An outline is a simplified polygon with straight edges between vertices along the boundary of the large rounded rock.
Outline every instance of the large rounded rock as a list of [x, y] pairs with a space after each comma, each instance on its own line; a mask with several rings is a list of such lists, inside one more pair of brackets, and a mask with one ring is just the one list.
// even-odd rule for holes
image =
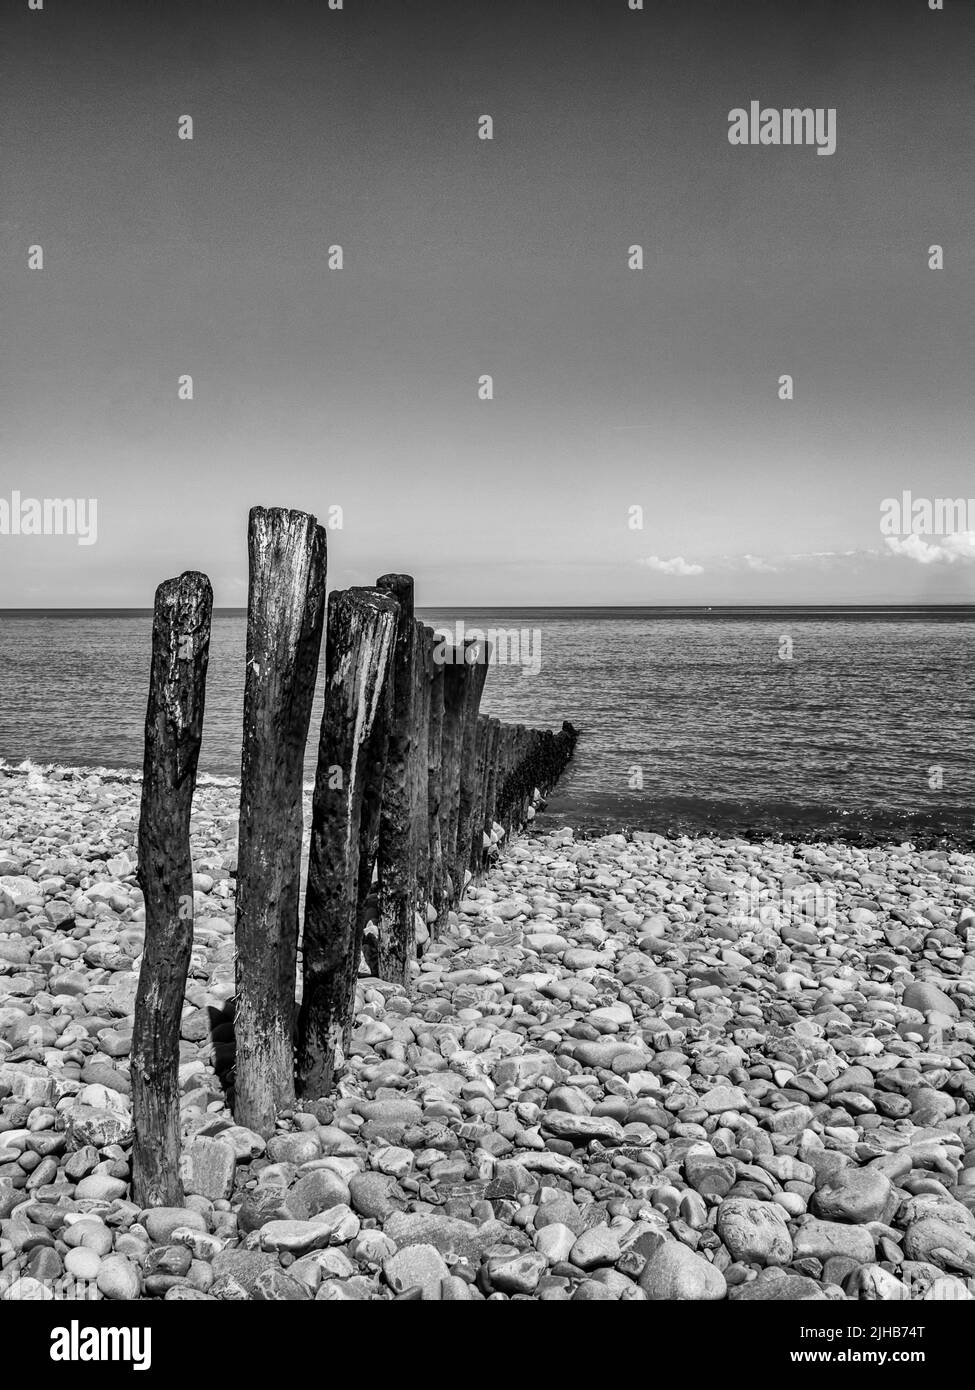
[[154, 1207], [143, 1213], [141, 1220], [154, 1244], [168, 1244], [173, 1231], [182, 1226], [189, 1227], [206, 1232], [206, 1222], [201, 1212], [185, 1207]]
[[309, 1220], [272, 1220], [262, 1226], [260, 1232], [261, 1248], [266, 1251], [282, 1251], [294, 1254], [302, 1254], [309, 1250], [327, 1247], [331, 1237], [331, 1231], [327, 1225]]
[[768, 1265], [785, 1265], [793, 1259], [793, 1244], [784, 1211], [775, 1204], [754, 1199], [732, 1197], [725, 1200], [719, 1208], [717, 1226], [718, 1233], [735, 1261]]
[[834, 1256], [844, 1256], [862, 1264], [873, 1263], [875, 1258], [875, 1242], [870, 1232], [858, 1226], [811, 1218], [806, 1218], [796, 1231], [794, 1238], [795, 1258], [812, 1257], [825, 1261]]
[[943, 1268], [954, 1267], [959, 1263], [970, 1273], [975, 1273], [975, 1238], [957, 1225], [939, 1217], [931, 1216], [913, 1222], [907, 1231], [904, 1242], [904, 1252], [909, 1260], [927, 1262]]
[[439, 1299], [441, 1282], [449, 1276], [449, 1270], [440, 1252], [430, 1245], [419, 1244], [410, 1246], [383, 1260], [383, 1272], [388, 1283], [395, 1293], [402, 1293], [414, 1287], [420, 1287], [423, 1299]]
[[77, 1147], [90, 1146], [100, 1149], [112, 1145], [125, 1145], [131, 1142], [133, 1134], [132, 1120], [128, 1114], [99, 1107], [77, 1104], [70, 1113], [68, 1125], [69, 1136]]
[[141, 1290], [141, 1276], [138, 1267], [131, 1261], [123, 1256], [113, 1255], [102, 1260], [97, 1274], [96, 1285], [99, 1292], [107, 1299], [125, 1301], [132, 1301], [139, 1297]]
[[395, 1178], [378, 1172], [365, 1172], [352, 1175], [349, 1181], [349, 1202], [355, 1212], [364, 1217], [383, 1220], [405, 1205], [403, 1192]]
[[128, 1185], [123, 1179], [113, 1177], [104, 1173], [90, 1175], [78, 1182], [75, 1191], [76, 1200], [110, 1201], [124, 1196]]
[[350, 1202], [349, 1185], [336, 1173], [328, 1169], [315, 1169], [300, 1178], [288, 1192], [286, 1198], [287, 1206], [296, 1219], [303, 1220], [340, 1205], [347, 1206]]
[[651, 1301], [680, 1300], [718, 1301], [725, 1297], [727, 1290], [724, 1274], [704, 1258], [676, 1240], [669, 1240], [662, 1244], [647, 1262], [638, 1282]]
[[902, 1003], [907, 1007], [914, 1009], [926, 1015], [931, 1012], [945, 1014], [955, 1021], [959, 1018], [959, 1009], [957, 1004], [947, 995], [933, 984], [915, 981], [908, 984], [904, 991]]
[[883, 1172], [868, 1168], [847, 1168], [829, 1177], [812, 1198], [812, 1208], [816, 1215], [828, 1220], [862, 1223], [887, 1220], [889, 1206], [897, 1202], [891, 1182]]
[[728, 1111], [744, 1111], [749, 1109], [749, 1101], [743, 1089], [737, 1086], [723, 1085], [712, 1088], [700, 1097], [700, 1105], [709, 1114], [718, 1114]]
[[300, 1133], [274, 1135], [267, 1143], [267, 1152], [270, 1159], [278, 1163], [291, 1163], [299, 1166], [303, 1163], [318, 1159], [321, 1154], [320, 1144], [316, 1133], [298, 1132]]

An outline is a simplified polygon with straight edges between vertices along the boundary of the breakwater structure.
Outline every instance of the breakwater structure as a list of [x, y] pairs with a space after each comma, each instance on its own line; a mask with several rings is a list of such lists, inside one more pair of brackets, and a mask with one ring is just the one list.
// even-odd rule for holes
[[[306, 512], [256, 506], [248, 518], [249, 577], [235, 933], [236, 937], [234, 1120], [268, 1138], [280, 1113], [330, 1094], [350, 1043], [355, 989], [364, 947], [379, 978], [409, 986], [416, 954], [418, 917], [434, 937], [470, 881], [480, 879], [506, 837], [532, 819], [536, 802], [553, 788], [574, 750], [578, 732], [567, 721], [558, 732], [505, 724], [479, 711], [492, 651], [478, 638], [452, 646], [414, 616], [414, 583], [410, 575], [385, 574], [372, 586], [326, 592], [327, 532]], [[155, 595], [137, 874], [145, 901], [145, 948], [136, 999], [132, 1049], [134, 1197], [145, 1207], [183, 1203], [178, 1066], [180, 1021], [194, 935], [190, 818], [204, 718], [213, 592], [205, 574], [187, 572], [160, 585]], [[302, 766], [325, 631], [325, 684], [302, 924], [299, 920], [302, 855]], [[302, 982], [300, 1008], [296, 1003], [300, 936]]]

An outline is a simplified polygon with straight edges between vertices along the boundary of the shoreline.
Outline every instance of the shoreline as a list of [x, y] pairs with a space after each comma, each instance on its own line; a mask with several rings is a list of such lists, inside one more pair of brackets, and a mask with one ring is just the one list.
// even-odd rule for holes
[[186, 1207], [142, 1213], [129, 1200], [129, 1039], [142, 942], [141, 903], [134, 873], [139, 783], [41, 775], [0, 778], [0, 1299], [63, 1297], [194, 1299], [389, 1299], [411, 1290], [447, 1300], [972, 1299], [975, 1282], [975, 856], [935, 850], [613, 834], [581, 839], [567, 826], [516, 836], [419, 960], [410, 992], [360, 974], [353, 1044], [338, 1092], [288, 1117], [269, 1142], [233, 1124], [224, 1089], [233, 1060], [235, 785], [200, 785], [193, 815], [195, 942], [180, 1036]]
[[[718, 813], [709, 815], [707, 806], [698, 806], [692, 815], [665, 808], [634, 817], [632, 804], [621, 802], [618, 811], [593, 811], [572, 804], [558, 788], [538, 816], [538, 826], [550, 829], [570, 823], [579, 839], [615, 834], [650, 833], [669, 838], [711, 839], [799, 845], [834, 843], [870, 848], [906, 844], [914, 848], [965, 853], [975, 853], [975, 812], [971, 823], [963, 829], [958, 816], [947, 820], [929, 813], [838, 811], [800, 818], [785, 813], [755, 817], [754, 808], [729, 808], [713, 802]], [[142, 769], [38, 762], [30, 758], [13, 765], [0, 756], [0, 778], [38, 778], [77, 783], [94, 778], [109, 784], [142, 784]], [[240, 789], [240, 775], [202, 772], [197, 776], [197, 787], [202, 790], [211, 787]], [[303, 793], [314, 792], [314, 779], [304, 780]]]

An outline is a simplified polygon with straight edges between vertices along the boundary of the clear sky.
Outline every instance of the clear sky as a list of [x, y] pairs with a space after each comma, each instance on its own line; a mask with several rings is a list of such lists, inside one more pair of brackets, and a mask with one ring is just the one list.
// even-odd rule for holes
[[[0, 390], [0, 496], [97, 498], [97, 543], [80, 547], [73, 536], [0, 536], [0, 606], [150, 605], [158, 581], [191, 566], [210, 573], [218, 605], [246, 601], [246, 510], [255, 503], [344, 512], [329, 538], [331, 586], [368, 582], [390, 569], [413, 572], [423, 605], [973, 601], [975, 536], [884, 541], [879, 505], [888, 496], [975, 498], [973, 458], [975, 4], [953, 0], [931, 13], [925, 0], [648, 0], [642, 13], [617, 0], [348, 0], [335, 12], [322, 0], [52, 0], [0, 0], [0, 278], [4, 308]], [[836, 149], [729, 144], [729, 112], [755, 100], [769, 108], [836, 108]], [[945, 269], [928, 269], [929, 245], [944, 245]], [[631, 245], [644, 246], [644, 270], [627, 268]], [[194, 400], [178, 399], [180, 375], [193, 375]], [[794, 376], [795, 400], [779, 400], [781, 375]], [[494, 400], [477, 399], [481, 375], [493, 376]], [[180, 116], [193, 116], [193, 141], [177, 138]], [[480, 116], [493, 117], [494, 140], [478, 139]], [[330, 245], [343, 246], [344, 268], [328, 269]], [[32, 245], [43, 246], [43, 270], [28, 267]], [[644, 508], [643, 530], [630, 529], [631, 507]]]

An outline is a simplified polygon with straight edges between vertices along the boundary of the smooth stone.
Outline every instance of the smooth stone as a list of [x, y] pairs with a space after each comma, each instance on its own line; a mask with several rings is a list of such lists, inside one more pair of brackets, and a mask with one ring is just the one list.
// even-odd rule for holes
[[824, 1261], [836, 1255], [846, 1256], [864, 1265], [875, 1262], [875, 1244], [871, 1233], [862, 1227], [807, 1217], [797, 1224], [793, 1239], [795, 1258], [810, 1256]]
[[566, 1111], [544, 1111], [541, 1120], [541, 1128], [547, 1133], [567, 1140], [588, 1142], [594, 1139], [612, 1143], [621, 1143], [625, 1139], [623, 1127], [615, 1120], [607, 1116], [600, 1117], [571, 1114]]
[[123, 1255], [107, 1255], [100, 1264], [96, 1279], [96, 1286], [103, 1298], [118, 1298], [118, 1300], [130, 1301], [142, 1294], [142, 1277], [137, 1266]]
[[127, 1190], [127, 1184], [124, 1180], [102, 1173], [91, 1175], [80, 1180], [77, 1184], [75, 1191], [75, 1200], [111, 1201], [124, 1196]]
[[184, 1150], [181, 1159], [184, 1191], [188, 1194], [203, 1196], [215, 1201], [228, 1199], [233, 1191], [237, 1162], [237, 1155], [234, 1143], [222, 1137], [198, 1137]]
[[97, 1253], [84, 1247], [78, 1247], [68, 1251], [64, 1261], [65, 1270], [76, 1279], [84, 1281], [92, 1281], [96, 1280], [102, 1265], [102, 1259]]
[[925, 982], [912, 981], [906, 986], [902, 999], [903, 1006], [914, 1009], [925, 1015], [932, 1012], [948, 1015], [951, 1019], [956, 1020], [960, 1017], [959, 1007], [949, 996], [932, 984]]
[[733, 1259], [738, 1262], [783, 1265], [789, 1263], [793, 1257], [793, 1243], [784, 1212], [774, 1203], [731, 1197], [724, 1200], [718, 1209], [717, 1230]]
[[383, 1274], [391, 1288], [398, 1294], [419, 1286], [424, 1300], [439, 1299], [442, 1281], [449, 1277], [450, 1272], [440, 1252], [431, 1245], [415, 1243], [386, 1258], [383, 1263]]
[[676, 1240], [667, 1240], [649, 1258], [638, 1282], [651, 1301], [676, 1300], [716, 1301], [724, 1298], [727, 1291], [726, 1281], [721, 1271], [698, 1254]]
[[530, 1251], [511, 1256], [505, 1256], [489, 1259], [487, 1265], [487, 1276], [492, 1288], [509, 1293], [530, 1294], [534, 1293], [540, 1279], [548, 1267], [548, 1261], [542, 1252]]
[[567, 1226], [557, 1221], [553, 1222], [535, 1230], [534, 1235], [535, 1248], [552, 1264], [568, 1261], [572, 1249], [577, 1239], [576, 1233]]
[[816, 1215], [825, 1219], [855, 1223], [864, 1223], [883, 1220], [892, 1200], [896, 1202], [891, 1182], [883, 1172], [868, 1168], [846, 1168], [829, 1179], [814, 1194], [811, 1204]]
[[188, 1207], [161, 1207], [149, 1208], [141, 1215], [140, 1219], [154, 1244], [165, 1244], [169, 1242], [173, 1231], [182, 1226], [190, 1227], [205, 1232], [207, 1228], [206, 1220], [201, 1213]]
[[291, 1277], [284, 1271], [278, 1268], [268, 1267], [260, 1272], [254, 1280], [252, 1297], [257, 1301], [309, 1301], [312, 1297], [312, 1293], [302, 1282]]
[[620, 1257], [620, 1245], [618, 1233], [605, 1225], [598, 1225], [583, 1232], [574, 1242], [568, 1260], [580, 1269], [587, 1271], [603, 1266], [613, 1265]]
[[720, 1114], [726, 1111], [746, 1111], [750, 1109], [750, 1102], [744, 1090], [737, 1086], [717, 1086], [704, 1093], [699, 1100], [699, 1104], [709, 1115]]
[[260, 1227], [260, 1239], [261, 1249], [268, 1251], [284, 1251], [296, 1254], [302, 1254], [311, 1249], [323, 1248], [329, 1244], [331, 1237], [331, 1232], [325, 1224], [308, 1220], [272, 1220]]
[[820, 1301], [826, 1299], [827, 1295], [819, 1284], [808, 1276], [787, 1274], [777, 1267], [770, 1267], [760, 1271], [755, 1280], [733, 1287], [729, 1292], [729, 1299], [735, 1301]]

